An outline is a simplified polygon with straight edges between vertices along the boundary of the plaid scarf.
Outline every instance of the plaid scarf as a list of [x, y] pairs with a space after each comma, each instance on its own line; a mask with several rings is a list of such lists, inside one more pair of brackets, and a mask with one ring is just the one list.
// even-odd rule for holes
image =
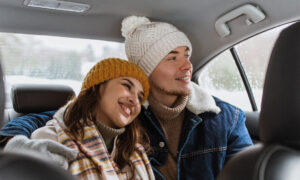
[[[69, 161], [69, 171], [80, 179], [93, 180], [103, 179], [104, 180], [126, 180], [132, 178], [133, 173], [128, 165], [124, 167], [121, 171], [113, 160], [108, 152], [103, 139], [101, 135], [92, 121], [89, 121], [87, 126], [84, 129], [84, 138], [78, 140], [71, 136], [63, 130], [63, 126], [57, 120], [54, 124], [55, 128], [58, 135], [58, 141], [63, 144], [78, 151], [78, 155], [76, 159]], [[139, 180], [155, 180], [154, 175], [149, 161], [145, 151], [142, 145], [136, 143], [135, 150], [131, 155], [129, 159], [133, 164], [135, 168], [135, 177], [132, 179]]]

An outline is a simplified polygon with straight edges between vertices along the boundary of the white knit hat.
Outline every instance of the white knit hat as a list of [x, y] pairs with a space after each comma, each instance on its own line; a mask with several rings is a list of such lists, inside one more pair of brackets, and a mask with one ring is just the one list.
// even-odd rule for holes
[[170, 52], [174, 49], [180, 46], [187, 46], [191, 53], [192, 47], [190, 42], [186, 35], [171, 24], [160, 22], [152, 22], [147, 18], [145, 17], [129, 16], [122, 21], [122, 28], [121, 30], [122, 34], [125, 38], [125, 47], [126, 53], [128, 60], [138, 65], [149, 77], [155, 68], [164, 57]]

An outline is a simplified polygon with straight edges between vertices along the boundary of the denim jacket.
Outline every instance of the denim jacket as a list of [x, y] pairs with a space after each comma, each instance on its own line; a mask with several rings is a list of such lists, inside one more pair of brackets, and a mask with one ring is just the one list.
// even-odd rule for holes
[[[245, 115], [241, 110], [217, 98], [213, 98], [199, 89], [194, 93], [198, 93], [198, 99], [202, 99], [199, 101], [205, 101], [206, 105], [202, 104], [202, 108], [195, 108], [195, 105], [201, 105], [199, 102], [191, 105], [191, 102], [188, 103], [184, 118], [184, 121], [177, 153], [177, 179], [184, 180], [200, 179], [207, 180], [214, 180], [225, 164], [234, 154], [246, 147], [252, 145], [252, 142], [245, 124]], [[151, 110], [151, 105], [148, 109], [142, 107], [142, 111], [139, 116], [143, 126], [145, 128], [150, 139], [152, 150], [153, 151], [149, 158], [155, 173], [156, 179], [161, 180], [165, 179], [163, 176], [155, 167], [162, 165], [166, 162], [168, 155], [168, 142], [160, 124]], [[199, 114], [192, 113], [198, 111]], [[196, 97], [192, 97], [193, 99], [197, 99]], [[218, 108], [214, 108], [215, 104]]]

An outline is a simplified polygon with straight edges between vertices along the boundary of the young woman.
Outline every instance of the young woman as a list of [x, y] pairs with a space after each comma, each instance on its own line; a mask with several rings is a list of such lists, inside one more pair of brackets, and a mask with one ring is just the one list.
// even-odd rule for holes
[[[149, 144], [146, 134], [142, 132], [139, 123], [135, 120], [141, 109], [141, 104], [147, 99], [149, 91], [149, 86], [147, 77], [141, 69], [134, 64], [127, 61], [115, 58], [110, 58], [99, 62], [89, 71], [84, 80], [81, 91], [78, 96], [74, 98], [63, 107], [56, 112], [54, 119], [49, 121], [45, 126], [33, 132], [31, 138], [36, 140], [39, 139], [50, 139], [60, 143], [77, 152], [76, 156], [64, 158], [68, 160], [68, 168], [71, 173], [81, 179], [155, 179], [145, 151]], [[66, 153], [56, 153], [60, 156], [67, 156]]]

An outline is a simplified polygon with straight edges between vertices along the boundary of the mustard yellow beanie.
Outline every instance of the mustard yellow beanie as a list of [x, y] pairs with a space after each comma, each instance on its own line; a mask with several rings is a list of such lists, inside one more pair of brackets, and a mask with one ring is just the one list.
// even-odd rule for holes
[[144, 92], [144, 97], [142, 101], [142, 103], [148, 98], [149, 90], [149, 84], [148, 79], [146, 75], [136, 64], [117, 58], [108, 58], [99, 62], [90, 69], [90, 70], [85, 77], [82, 86], [81, 90], [89, 89], [93, 86], [114, 78], [123, 77], [127, 76], [128, 77], [132, 77], [136, 79], [142, 84]]

